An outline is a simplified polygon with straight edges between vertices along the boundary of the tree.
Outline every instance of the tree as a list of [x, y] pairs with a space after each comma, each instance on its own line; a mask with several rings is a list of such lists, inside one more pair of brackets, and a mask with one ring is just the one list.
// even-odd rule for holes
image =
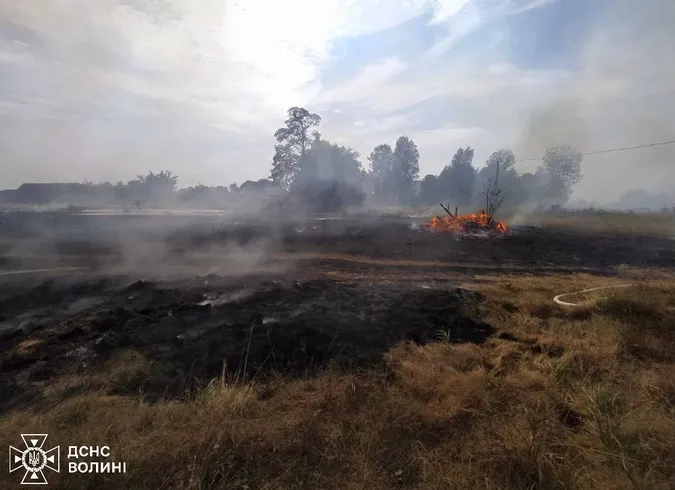
[[359, 186], [345, 182], [333, 180], [315, 180], [304, 183], [296, 183], [290, 192], [304, 208], [306, 210], [313, 213], [332, 213], [344, 210], [347, 208], [361, 205], [365, 197]]
[[128, 201], [132, 196], [128, 185], [121, 181], [118, 181], [114, 187], [114, 196], [116, 200], [123, 201]]
[[260, 179], [256, 181], [248, 180], [243, 182], [239, 188], [239, 193], [257, 193], [261, 194], [267, 191], [272, 190], [275, 186], [273, 182], [267, 179]]
[[504, 201], [508, 198], [510, 193], [502, 190], [499, 186], [496, 178], [489, 178], [487, 182], [484, 185], [483, 193], [482, 194], [485, 200], [485, 207], [484, 211], [487, 216], [487, 220], [488, 224], [493, 222], [495, 216], [501, 207]]
[[515, 155], [511, 150], [503, 149], [492, 152], [485, 163], [485, 166], [479, 171], [479, 180], [483, 188], [491, 178], [496, 185], [506, 188], [511, 188], [518, 177], [517, 171], [515, 169]]
[[431, 174], [427, 174], [422, 180], [420, 186], [420, 199], [423, 204], [437, 204], [442, 198], [439, 194], [443, 191], [440, 188], [440, 182], [439, 178]]
[[356, 150], [321, 139], [321, 134], [315, 132], [313, 141], [305, 156], [303, 167], [296, 177], [295, 182], [304, 184], [313, 181], [333, 181], [354, 184], [360, 184], [364, 175], [361, 162], [359, 160], [359, 154]]
[[391, 171], [393, 162], [394, 155], [391, 146], [388, 144], [382, 144], [377, 146], [376, 146], [368, 157], [370, 164], [370, 170], [372, 174], [381, 176], [385, 175]]
[[543, 170], [547, 173], [548, 183], [544, 194], [547, 201], [552, 204], [563, 204], [568, 201], [573, 189], [574, 185], [578, 184], [582, 179], [581, 163], [583, 159], [582, 155], [569, 145], [562, 145], [547, 149], [543, 158]]
[[[519, 174], [515, 168], [515, 155], [511, 150], [505, 149], [500, 149], [490, 154], [484, 165], [478, 173], [477, 186], [484, 191], [487, 187], [500, 189], [504, 192], [519, 198], [520, 180]], [[508, 200], [512, 203], [511, 198]]]
[[290, 187], [291, 194], [310, 212], [336, 212], [347, 207], [360, 205], [364, 198], [361, 186], [364, 175], [358, 152], [351, 148], [332, 143], [321, 138], [321, 134], [315, 130], [311, 144], [304, 155], [302, 167], [297, 174]]
[[134, 199], [144, 203], [154, 201], [155, 203], [163, 201], [174, 196], [177, 185], [178, 177], [169, 171], [163, 170], [156, 174], [152, 171], [145, 175], [138, 175], [136, 179], [128, 182], [128, 187], [131, 195]]
[[515, 164], [515, 155], [511, 150], [505, 149], [501, 149], [492, 153], [487, 159], [485, 168], [488, 174], [495, 179], [497, 185], [503, 176], [512, 176], [516, 175]]
[[458, 206], [470, 206], [473, 195], [473, 188], [476, 175], [476, 171], [472, 164], [473, 161], [474, 151], [471, 147], [463, 148], [460, 147], [453, 157], [450, 165], [445, 167], [439, 176], [441, 199], [448, 199]]
[[517, 180], [515, 185], [508, 188], [511, 194], [509, 201], [512, 206], [516, 207], [526, 205], [538, 205], [540, 201], [541, 195], [545, 182], [542, 178], [541, 171], [534, 173], [529, 172], [521, 175], [516, 175]]
[[287, 112], [287, 118], [285, 122], [285, 126], [277, 130], [274, 135], [277, 142], [273, 159], [270, 177], [273, 182], [285, 189], [289, 188], [295, 178], [301, 172], [308, 151], [311, 145], [311, 140], [309, 134], [310, 129], [318, 125], [321, 120], [319, 115], [311, 113], [304, 108], [292, 107]]
[[411, 201], [414, 194], [414, 182], [417, 178], [419, 174], [419, 152], [415, 143], [409, 137], [402, 136], [397, 139], [394, 151], [392, 174], [392, 190], [394, 190], [396, 200], [400, 204]]
[[374, 191], [377, 197], [380, 198], [387, 196], [389, 189], [388, 180], [391, 176], [393, 168], [394, 154], [390, 145], [386, 144], [382, 144], [375, 147], [368, 157], [370, 164], [370, 172], [374, 181]]

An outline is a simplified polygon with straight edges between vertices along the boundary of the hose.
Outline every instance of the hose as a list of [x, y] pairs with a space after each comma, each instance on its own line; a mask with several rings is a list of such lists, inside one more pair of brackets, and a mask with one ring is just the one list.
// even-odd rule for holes
[[615, 285], [596, 287], [579, 291], [561, 294], [554, 297], [553, 300], [555, 303], [564, 306], [579, 306], [579, 303], [573, 303], [562, 301], [561, 298], [563, 297], [591, 292], [601, 290], [617, 288], [622, 288], [634, 286], [634, 284], [622, 284], [620, 285]]

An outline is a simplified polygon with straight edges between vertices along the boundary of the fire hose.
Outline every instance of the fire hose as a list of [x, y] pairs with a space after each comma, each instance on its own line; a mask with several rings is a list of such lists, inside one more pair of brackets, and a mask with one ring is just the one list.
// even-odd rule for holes
[[602, 290], [618, 288], [624, 288], [634, 286], [634, 284], [623, 284], [619, 285], [615, 285], [596, 287], [574, 292], [566, 293], [561, 294], [554, 297], [553, 300], [555, 303], [564, 306], [579, 306], [581, 303], [572, 303], [564, 301], [563, 302], [561, 298], [569, 296]]
[[[580, 306], [580, 303], [572, 303], [560, 300], [564, 297], [596, 291], [617, 288], [622, 288], [631, 287], [635, 284], [622, 284], [620, 285], [615, 285], [596, 287], [579, 291], [561, 294], [554, 297], [553, 300], [556, 304], [563, 306]], [[670, 307], [666, 309], [669, 311], [675, 311], [675, 307]]]

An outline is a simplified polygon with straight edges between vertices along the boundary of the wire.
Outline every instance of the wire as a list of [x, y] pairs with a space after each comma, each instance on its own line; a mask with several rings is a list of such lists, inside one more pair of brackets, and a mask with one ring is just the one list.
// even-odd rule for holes
[[[650, 147], [663, 146], [668, 145], [675, 144], [675, 140], [653, 143], [626, 147], [607, 149], [584, 152], [580, 153], [582, 156], [607, 153], [624, 151], [637, 149]], [[515, 162], [531, 161], [542, 160], [544, 157], [532, 157], [530, 158], [519, 159]]]

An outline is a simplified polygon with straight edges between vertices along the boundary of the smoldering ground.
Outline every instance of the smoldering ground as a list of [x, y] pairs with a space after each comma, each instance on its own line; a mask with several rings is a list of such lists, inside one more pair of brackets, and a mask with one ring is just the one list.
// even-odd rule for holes
[[[100, 368], [113, 353], [129, 348], [148, 354], [156, 371], [141, 384], [130, 382], [119, 390], [139, 390], [158, 396], [181, 393], [193, 383], [205, 382], [223, 371], [243, 377], [264, 377], [271, 374], [302, 375], [333, 365], [348, 370], [379, 362], [385, 350], [403, 340], [424, 343], [442, 335], [455, 342], [483, 342], [493, 330], [478, 318], [481, 297], [456, 286], [480, 274], [545, 274], [582, 272], [615, 276], [619, 266], [675, 267], [674, 243], [668, 239], [522, 228], [496, 240], [469, 237], [455, 240], [447, 234], [433, 233], [405, 222], [379, 222], [372, 220], [310, 220], [303, 224], [260, 222], [224, 225], [217, 229], [202, 224], [173, 229], [163, 217], [162, 225], [128, 227], [106, 224], [98, 236], [89, 229], [89, 242], [63, 242], [63, 235], [43, 229], [39, 242], [52, 254], [52, 265], [84, 264], [85, 270], [1, 276], [0, 300], [3, 386], [10, 407], [39, 392], [39, 386], [55, 376]], [[47, 258], [32, 256], [10, 265], [31, 268], [31, 263], [45, 265]], [[51, 236], [51, 250], [45, 246]]]
[[[423, 343], [433, 339], [441, 330], [457, 341], [482, 342], [492, 329], [476, 319], [468, 309], [481, 299], [466, 291], [395, 285], [376, 287], [363, 283], [347, 283], [321, 276], [312, 257], [323, 246], [351, 236], [349, 248], [373, 238], [377, 228], [367, 222], [358, 233], [356, 225], [345, 226], [287, 223], [281, 227], [270, 222], [223, 226], [213, 229], [202, 225], [173, 230], [157, 226], [150, 231], [107, 224], [103, 234], [88, 233], [89, 241], [63, 241], [63, 235], [51, 230], [32, 238], [55, 256], [54, 264], [86, 263], [88, 270], [1, 276], [2, 345], [2, 384], [9, 396], [7, 408], [26, 399], [39, 384], [55, 376], [98, 368], [118, 350], [132, 349], [148, 353], [157, 370], [141, 388], [132, 382], [122, 390], [142, 389], [154, 396], [182, 393], [193, 382], [207, 381], [224, 370], [247, 378], [275, 373], [298, 375], [336, 364], [348, 370], [377, 362], [388, 348], [405, 339]], [[33, 338], [41, 347], [36, 351], [24, 352], [20, 347]], [[390, 237], [398, 236], [408, 225], [390, 227]], [[36, 260], [24, 256], [20, 265], [27, 267]]]

